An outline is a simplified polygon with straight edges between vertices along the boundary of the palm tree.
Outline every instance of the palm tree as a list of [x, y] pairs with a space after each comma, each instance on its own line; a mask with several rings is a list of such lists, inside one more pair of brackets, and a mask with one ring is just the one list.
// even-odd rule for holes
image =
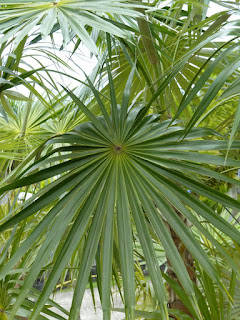
[[[135, 318], [135, 271], [138, 256], [134, 249], [135, 238], [139, 241], [159, 306], [159, 317], [163, 319], [187, 317], [181, 311], [196, 319], [203, 319], [211, 303], [203, 307], [200, 288], [196, 276], [200, 275], [203, 283], [206, 277], [220, 290], [225, 300], [231, 299], [232, 292], [222, 280], [218, 267], [213, 263], [211, 254], [195, 234], [194, 229], [209, 243], [238, 278], [239, 263], [232, 256], [232, 251], [212, 236], [212, 229], [227, 236], [233, 248], [238, 249], [240, 234], [237, 228], [220, 216], [203, 198], [218, 203], [221, 209], [239, 210], [239, 202], [203, 183], [207, 177], [239, 186], [239, 181], [214, 169], [239, 167], [239, 161], [229, 156], [239, 148], [240, 141], [232, 141], [239, 125], [238, 108], [234, 99], [235, 116], [230, 142], [211, 128], [197, 127], [196, 123], [212, 108], [216, 108], [224, 86], [228, 86], [230, 92], [236, 85], [239, 64], [238, 45], [234, 40], [237, 31], [233, 28], [225, 30], [234, 37], [226, 44], [219, 43], [216, 31], [224, 27], [229, 16], [227, 11], [204, 20], [206, 7], [189, 2], [187, 12], [179, 1], [174, 1], [170, 7], [154, 1], [147, 6], [137, 2], [93, 0], [87, 3], [73, 0], [49, 1], [8, 1], [0, 6], [0, 26], [2, 47], [13, 44], [14, 55], [5, 66], [5, 79], [0, 88], [5, 119], [0, 120], [6, 131], [9, 125], [23, 124], [25, 148], [33, 148], [29, 141], [41, 131], [30, 156], [25, 156], [22, 146], [17, 149], [21, 155], [15, 167], [8, 166], [7, 175], [0, 190], [3, 195], [17, 189], [32, 193], [32, 198], [20, 203], [17, 196], [0, 226], [0, 231], [9, 237], [9, 241], [2, 245], [3, 252], [9, 252], [7, 260], [2, 261], [0, 275], [5, 282], [13, 270], [19, 279], [26, 273], [10, 311], [10, 319], [14, 317], [23, 306], [37, 276], [50, 267], [50, 272], [43, 290], [36, 299], [29, 318], [38, 319], [41, 312], [48, 315], [48, 299], [71, 260], [77, 269], [74, 293], [69, 319], [78, 320], [82, 298], [94, 259], [98, 265], [98, 287], [105, 319], [111, 319], [111, 278], [122, 279], [126, 320]], [[19, 66], [26, 43], [35, 43], [61, 30], [64, 45], [77, 39], [74, 52], [82, 41], [98, 58], [98, 73], [86, 78], [87, 91], [92, 93], [84, 96], [77, 90], [71, 90], [63, 86], [63, 92], [55, 85], [56, 94], [47, 88], [46, 93], [52, 95], [49, 101], [33, 87], [31, 80], [46, 89], [41, 70], [22, 70]], [[28, 101], [25, 105], [12, 106], [8, 99], [13, 97], [12, 89], [24, 83], [40, 101], [30, 103], [33, 97], [20, 97]], [[154, 241], [163, 248], [168, 262], [168, 274], [162, 274], [154, 247]], [[51, 130], [57, 114], [63, 122], [62, 130]], [[171, 296], [175, 291], [174, 301], [167, 297], [166, 282]], [[27, 125], [35, 130], [25, 137]], [[11, 249], [18, 238], [17, 249]], [[43, 72], [50, 74], [50, 70], [42, 68]], [[27, 105], [30, 111], [23, 114]]]

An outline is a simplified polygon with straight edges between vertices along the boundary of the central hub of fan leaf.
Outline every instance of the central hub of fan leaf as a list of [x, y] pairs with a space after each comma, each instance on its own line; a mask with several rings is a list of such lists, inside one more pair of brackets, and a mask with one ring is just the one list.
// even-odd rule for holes
[[120, 145], [114, 145], [113, 147], [114, 153], [119, 154], [121, 154], [123, 151], [123, 147]]

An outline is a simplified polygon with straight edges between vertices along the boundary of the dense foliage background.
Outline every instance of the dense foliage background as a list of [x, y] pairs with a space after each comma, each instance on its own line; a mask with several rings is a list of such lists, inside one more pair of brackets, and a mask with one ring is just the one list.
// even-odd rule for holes
[[[124, 306], [118, 315], [130, 319], [188, 319], [236, 320], [240, 318], [239, 257], [240, 248], [239, 215], [239, 129], [240, 115], [239, 92], [239, 1], [190, 1], [62, 0], [58, 1], [40, 0], [0, 0], [0, 195], [1, 234], [0, 243], [0, 319], [63, 319], [77, 320], [86, 286], [93, 288], [92, 265], [96, 270], [96, 282], [102, 305], [104, 320], [111, 319], [112, 291], [119, 290]], [[74, 293], [70, 313], [49, 298], [55, 290], [64, 285], [73, 286]], [[44, 286], [41, 291], [36, 288], [36, 280], [44, 278]], [[61, 315], [52, 311], [51, 306], [62, 311]]]

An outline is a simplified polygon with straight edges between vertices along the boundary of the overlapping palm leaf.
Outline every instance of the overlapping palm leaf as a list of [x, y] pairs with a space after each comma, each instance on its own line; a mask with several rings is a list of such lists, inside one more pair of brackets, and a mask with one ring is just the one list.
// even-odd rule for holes
[[[25, 114], [31, 112], [29, 111], [35, 96], [38, 100], [41, 110], [46, 109], [46, 114], [51, 108], [56, 110], [56, 104], [58, 104], [58, 111], [59, 113], [61, 102], [67, 97], [60, 98], [60, 93], [53, 78], [40, 61], [38, 60], [39, 56], [27, 51], [25, 47], [27, 40], [26, 36], [15, 49], [12, 49], [12, 41], [10, 40], [3, 43], [0, 47], [0, 111], [2, 119], [7, 123], [11, 122], [16, 124], [11, 126], [15, 128], [17, 133], [18, 129], [22, 132], [22, 128], [17, 128], [16, 127], [26, 126], [24, 115], [19, 115], [20, 108], [25, 109]], [[59, 66], [65, 64], [52, 53], [51, 58], [57, 60], [59, 64]], [[51, 55], [48, 52], [44, 57]], [[40, 93], [44, 90], [45, 94]], [[39, 67], [36, 68], [36, 63]], [[64, 107], [62, 103], [62, 110]], [[39, 72], [43, 72], [40, 75]], [[23, 119], [19, 119], [20, 116]], [[35, 67], [32, 66], [33, 63]], [[1, 131], [1, 133], [6, 130]]]
[[17, 116], [9, 100], [10, 99], [16, 101], [30, 101], [29, 97], [26, 96], [20, 92], [15, 90], [16, 87], [23, 85], [33, 92], [41, 99], [41, 95], [35, 89], [33, 83], [40, 83], [41, 81], [35, 77], [37, 70], [32, 67], [30, 71], [29, 68], [24, 68], [22, 64], [22, 60], [24, 48], [27, 38], [25, 37], [14, 50], [11, 50], [11, 41], [5, 41], [0, 47], [0, 112], [2, 117], [7, 121], [9, 116], [16, 121], [18, 121]]
[[[155, 47], [159, 62], [155, 65], [151, 65], [149, 58], [145, 50], [142, 42], [134, 43], [122, 42], [120, 48], [112, 46], [112, 64], [116, 86], [116, 94], [121, 95], [125, 84], [122, 79], [127, 77], [129, 70], [133, 64], [133, 60], [137, 57], [137, 67], [138, 71], [133, 81], [133, 92], [139, 92], [143, 90], [138, 100], [144, 99], [148, 100], [152, 98], [151, 105], [154, 105], [155, 109], [160, 111], [167, 110], [171, 116], [175, 115], [180, 116], [187, 121], [194, 113], [194, 116], [189, 124], [189, 128], [193, 126], [209, 107], [216, 107], [219, 103], [218, 96], [220, 92], [224, 92], [226, 84], [238, 78], [238, 45], [233, 38], [238, 35], [238, 31], [230, 23], [228, 28], [222, 29], [227, 23], [230, 13], [226, 12], [221, 12], [209, 17], [205, 21], [195, 22], [193, 13], [190, 17], [179, 2], [176, 10], [168, 10], [166, 9], [147, 13]], [[232, 39], [228, 42], [219, 41], [219, 37], [224, 35], [231, 35]], [[206, 95], [204, 100], [201, 103], [201, 96], [205, 94], [211, 84], [211, 87]], [[195, 32], [200, 32], [200, 36], [197, 38]], [[165, 24], [164, 30], [158, 28]], [[224, 60], [227, 56], [228, 62]], [[182, 12], [179, 18], [179, 11]], [[105, 90], [107, 93], [108, 85]]]
[[[52, 144], [54, 150], [39, 160], [12, 183], [0, 189], [1, 194], [11, 189], [24, 187], [52, 178], [52, 182], [41, 189], [27, 201], [19, 212], [12, 212], [10, 218], [0, 226], [1, 232], [21, 223], [28, 223], [28, 217], [35, 215], [41, 209], [52, 204], [52, 208], [45, 216], [0, 271], [1, 278], [5, 277], [44, 234], [45, 239], [22, 286], [12, 310], [12, 316], [17, 312], [38, 275], [53, 252], [57, 252], [52, 269], [44, 288], [33, 309], [30, 319], [37, 319], [66, 266], [77, 248], [81, 239], [85, 238], [69, 319], [77, 320], [84, 292], [100, 240], [102, 241], [101, 250], [102, 271], [101, 278], [102, 303], [105, 320], [110, 319], [111, 304], [110, 299], [113, 255], [113, 237], [118, 239], [120, 258], [119, 270], [122, 276], [126, 319], [134, 319], [135, 295], [133, 246], [133, 225], [137, 231], [154, 289], [160, 304], [160, 313], [163, 319], [168, 319], [167, 299], [163, 280], [151, 237], [150, 229], [154, 231], [163, 247], [184, 291], [188, 296], [189, 309], [196, 319], [201, 319], [201, 312], [198, 307], [193, 286], [181, 257], [172, 239], [166, 222], [173, 228], [193, 256], [206, 271], [211, 279], [224, 290], [216, 269], [190, 230], [179, 217], [176, 210], [189, 220], [209, 240], [237, 272], [238, 267], [228, 254], [199, 221], [198, 216], [206, 220], [239, 244], [240, 233], [200, 200], [195, 194], [204, 196], [230, 209], [239, 210], [239, 202], [201, 183], [201, 176], [212, 177], [240, 185], [240, 182], [218, 173], [202, 164], [225, 165], [225, 158], [201, 151], [227, 150], [228, 141], [208, 140], [206, 136], [215, 134], [212, 130], [201, 128], [191, 130], [184, 140], [181, 139], [184, 129], [177, 122], [172, 124], [170, 120], [160, 122], [158, 114], [146, 114], [146, 106], [129, 107], [130, 88], [134, 72], [133, 68], [124, 91], [121, 108], [117, 105], [114, 87], [110, 86], [111, 102], [111, 115], [107, 113], [108, 107], [104, 105], [96, 89], [90, 83], [103, 117], [97, 117], [70, 91], [66, 90], [73, 100], [85, 114], [89, 121], [78, 126], [72, 132], [54, 138], [47, 144]], [[240, 166], [238, 161], [229, 159], [226, 164], [230, 166]], [[234, 141], [231, 148], [240, 148], [240, 141]], [[115, 219], [118, 228], [112, 227]], [[112, 84], [111, 73], [108, 80]], [[59, 143], [66, 146], [59, 148]], [[31, 173], [35, 169], [40, 171]]]
[[[195, 274], [197, 278], [197, 286], [194, 286], [198, 301], [201, 306], [201, 308], [203, 319], [227, 319], [235, 320], [239, 318], [239, 307], [240, 303], [239, 298], [239, 290], [240, 290], [238, 277], [233, 269], [232, 271], [227, 261], [219, 253], [205, 237], [193, 225], [192, 229], [197, 239], [209, 256], [214, 265], [218, 268], [218, 271], [228, 291], [231, 296], [231, 300], [224, 299], [223, 292], [195, 260]], [[155, 294], [150, 290], [151, 286], [146, 278], [142, 280], [145, 284], [144, 288], [148, 288], [148, 291], [143, 293], [141, 292], [144, 297], [138, 306], [139, 311], [135, 314], [141, 316], [145, 319], [151, 319], [155, 316], [157, 320], [160, 315], [158, 311], [158, 303], [155, 298]], [[229, 253], [235, 261], [239, 264], [239, 246], [233, 249], [231, 239], [227, 236], [211, 225], [202, 220], [202, 222], [213, 236]], [[178, 282], [169, 277], [164, 275], [165, 279], [171, 287], [172, 289], [181, 299], [187, 305], [188, 297], [182, 290]], [[234, 218], [231, 212], [223, 211], [220, 214], [224, 219], [234, 225], [239, 231], [239, 212]], [[183, 319], [192, 319], [185, 315], [184, 315], [178, 310], [170, 310], [170, 313]], [[116, 309], [122, 312], [124, 312], [123, 309]]]
[[[0, 46], [0, 137], [1, 145], [0, 160], [1, 178], [5, 178], [9, 179], [21, 171], [20, 167], [16, 168], [28, 153], [32, 153], [32, 149], [36, 148], [48, 138], [54, 135], [65, 133], [83, 121], [85, 117], [83, 113], [75, 108], [66, 94], [62, 89], [57, 87], [55, 74], [63, 73], [62, 68], [72, 69], [67, 64], [52, 52], [46, 51], [36, 48], [33, 52], [31, 48], [25, 46], [27, 40], [26, 36], [17, 47], [13, 51], [11, 40], [5, 43]], [[46, 58], [46, 56], [51, 56], [52, 61], [58, 64], [59, 70], [46, 70], [40, 60]], [[86, 86], [82, 86], [78, 91], [78, 96], [85, 96], [88, 90]], [[14, 169], [14, 173], [10, 172]]]
[[[1, 317], [2, 320], [8, 320], [11, 309], [19, 293], [20, 288], [23, 281], [17, 279], [16, 275], [14, 275], [10, 277], [9, 276], [7, 281], [3, 282], [2, 280], [0, 283], [0, 295]], [[40, 293], [41, 292], [35, 289], [33, 287], [31, 291], [28, 295], [24, 300], [22, 306], [17, 313], [16, 317], [13, 319], [21, 319], [25, 318], [25, 319], [29, 317], [31, 313], [31, 309], [33, 308], [34, 302], [33, 300], [39, 296]], [[48, 307], [45, 307], [43, 311], [44, 315], [39, 315], [39, 319], [44, 320], [50, 319], [47, 316], [51, 316], [56, 319], [62, 320], [66, 319], [54, 311], [53, 311], [48, 308], [54, 307], [68, 316], [68, 312], [58, 304], [52, 300], [48, 298]]]
[[115, 17], [122, 18], [126, 17], [133, 18], [141, 15], [135, 9], [143, 5], [136, 3], [130, 3], [125, 0], [121, 0], [105, 1], [101, 0], [83, 1], [74, 0], [48, 1], [40, 1], [29, 0], [25, 1], [3, 1], [0, 10], [0, 32], [5, 33], [0, 42], [3, 43], [5, 39], [9, 39], [11, 36], [15, 36], [15, 43], [18, 43], [38, 25], [41, 26], [41, 33], [42, 37], [48, 36], [52, 31], [60, 29], [62, 33], [64, 45], [72, 39], [73, 35], [77, 35], [94, 54], [98, 55], [98, 49], [94, 41], [89, 35], [86, 29], [86, 26], [102, 31], [107, 32], [119, 37], [126, 37], [126, 32], [124, 23], [118, 23], [118, 26], [114, 24]]

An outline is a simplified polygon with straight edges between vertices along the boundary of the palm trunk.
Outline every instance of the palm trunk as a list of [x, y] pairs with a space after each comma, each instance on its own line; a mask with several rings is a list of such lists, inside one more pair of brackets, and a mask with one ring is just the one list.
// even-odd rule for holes
[[[186, 247], [184, 245], [179, 237], [172, 228], [168, 225], [170, 232], [172, 238], [176, 247], [181, 256], [188, 273], [191, 280], [196, 284], [196, 277], [194, 265], [194, 261], [193, 257]], [[168, 291], [168, 302], [169, 308], [179, 310], [184, 312], [193, 318], [192, 314], [191, 314], [187, 308], [179, 298], [170, 286], [168, 285], [167, 289]], [[167, 266], [168, 264], [167, 274], [170, 278], [176, 281], [180, 284], [180, 283], [176, 275], [172, 269], [171, 263], [170, 262], [168, 258], [167, 261]], [[186, 219], [175, 209], [176, 213], [182, 219], [185, 224], [189, 227], [189, 225]], [[177, 319], [174, 316], [173, 319]]]

